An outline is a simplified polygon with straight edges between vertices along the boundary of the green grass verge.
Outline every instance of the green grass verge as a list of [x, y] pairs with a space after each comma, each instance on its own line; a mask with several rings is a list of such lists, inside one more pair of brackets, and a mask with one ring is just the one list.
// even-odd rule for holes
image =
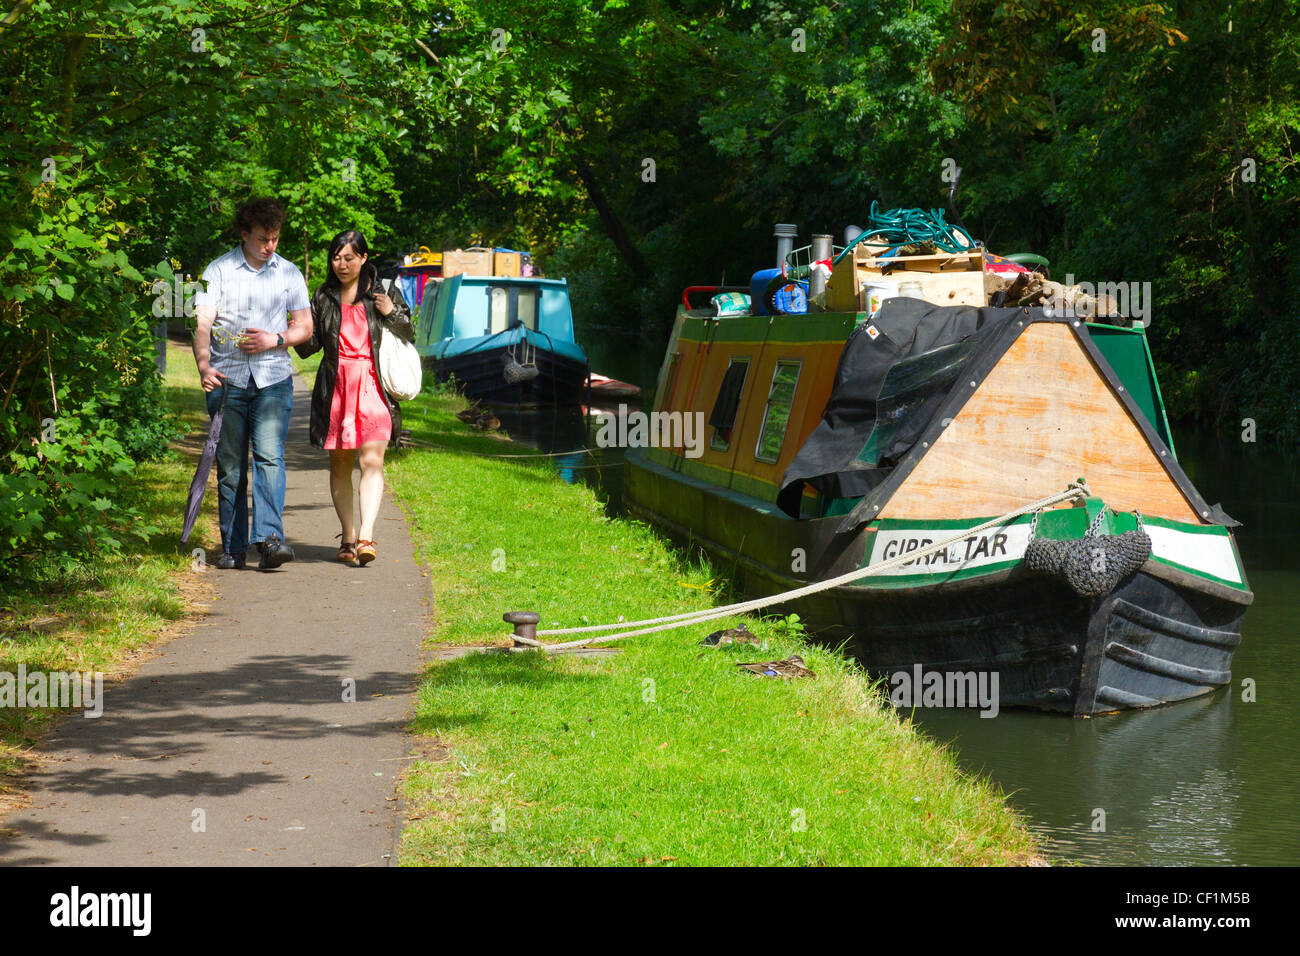
[[[132, 651], [151, 642], [171, 624], [185, 617], [190, 600], [200, 598], [210, 589], [190, 570], [191, 558], [178, 552], [184, 505], [194, 466], [194, 457], [206, 434], [208, 421], [192, 355], [187, 347], [169, 342], [167, 375], [163, 384], [169, 409], [178, 416], [190, 438], [158, 460], [138, 465], [125, 492], [143, 515], [144, 522], [160, 529], [144, 546], [106, 555], [0, 596], [0, 672], [17, 673], [17, 669], [71, 671], [101, 670], [111, 674]], [[12, 793], [22, 772], [30, 766], [30, 749], [61, 713], [53, 709], [0, 707], [0, 795]], [[209, 540], [216, 532], [214, 492], [210, 489], [191, 541]]]
[[[420, 686], [414, 726], [423, 752], [404, 778], [408, 813], [400, 860], [405, 865], [452, 864], [929, 865], [1026, 863], [1038, 854], [1034, 840], [994, 786], [961, 773], [952, 754], [899, 720], [872, 683], [835, 651], [807, 644], [796, 621], [747, 621], [764, 645], [706, 649], [697, 643], [707, 632], [737, 622], [725, 621], [627, 639], [617, 655], [591, 657], [477, 653], [430, 665]], [[505, 643], [504, 610], [538, 610], [546, 627], [660, 616], [727, 601], [728, 593], [710, 593], [726, 575], [705, 562], [689, 559], [644, 524], [605, 517], [602, 503], [588, 487], [561, 483], [549, 463], [480, 457], [523, 450], [469, 431], [452, 416], [464, 401], [436, 392], [404, 405], [404, 421], [425, 447], [390, 456], [387, 477], [410, 519], [419, 557], [429, 571], [436, 624], [430, 639], [439, 645]], [[736, 667], [736, 662], [784, 658], [799, 653], [817, 677], [793, 682], [763, 678]]]

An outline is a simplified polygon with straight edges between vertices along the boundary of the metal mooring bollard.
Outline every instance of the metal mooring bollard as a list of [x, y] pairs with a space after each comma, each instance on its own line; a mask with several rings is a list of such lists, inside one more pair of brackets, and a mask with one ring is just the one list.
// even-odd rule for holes
[[529, 611], [513, 611], [503, 614], [503, 620], [514, 626], [513, 636], [515, 646], [523, 646], [536, 647], [539, 643], [536, 638], [536, 627], [540, 620], [540, 613]]

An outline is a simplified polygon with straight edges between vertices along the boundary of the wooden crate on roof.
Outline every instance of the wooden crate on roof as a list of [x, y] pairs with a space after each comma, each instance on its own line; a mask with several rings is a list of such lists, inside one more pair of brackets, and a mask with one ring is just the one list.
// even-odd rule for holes
[[448, 278], [461, 274], [473, 276], [493, 276], [493, 250], [489, 248], [475, 247], [470, 249], [447, 250], [443, 252], [443, 276]]
[[522, 253], [500, 250], [494, 252], [493, 261], [494, 259], [493, 276], [518, 277], [522, 275]]
[[982, 247], [958, 253], [937, 252], [933, 254], [885, 257], [877, 254], [879, 249], [862, 244], [856, 247], [837, 262], [826, 286], [826, 309], [837, 312], [869, 311], [862, 291], [868, 283], [883, 279], [893, 283], [916, 282], [920, 285], [922, 298], [935, 305], [960, 305], [985, 306], [987, 301], [983, 278], [984, 263]]

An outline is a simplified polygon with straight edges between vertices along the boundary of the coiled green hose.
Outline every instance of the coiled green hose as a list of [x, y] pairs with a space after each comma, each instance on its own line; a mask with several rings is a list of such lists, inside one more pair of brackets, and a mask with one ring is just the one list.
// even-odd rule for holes
[[[879, 213], [877, 200], [870, 207], [868, 228], [834, 258], [835, 263], [858, 244], [871, 240], [891, 247], [884, 254], [887, 258], [903, 246], [926, 242], [945, 252], [958, 253], [974, 248], [977, 243], [964, 228], [947, 224], [942, 211], [937, 209], [898, 208]], [[966, 246], [960, 243], [953, 233], [966, 239]]]

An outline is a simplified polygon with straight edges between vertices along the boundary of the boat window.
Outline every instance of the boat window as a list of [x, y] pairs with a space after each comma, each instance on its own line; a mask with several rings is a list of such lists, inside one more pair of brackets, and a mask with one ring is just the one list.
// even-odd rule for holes
[[778, 361], [774, 372], [762, 426], [755, 454], [757, 460], [774, 464], [779, 459], [788, 423], [801, 365], [800, 361]]
[[732, 358], [723, 379], [708, 423], [714, 428], [709, 446], [715, 450], [726, 451], [729, 445], [749, 365], [749, 358]]
[[509, 299], [507, 289], [500, 287], [489, 287], [489, 325], [486, 333], [490, 335], [505, 331], [508, 326], [509, 316]]
[[537, 331], [538, 301], [539, 289], [522, 289], [516, 288], [515, 291], [518, 297], [516, 311], [518, 320], [527, 328], [533, 331]]
[[485, 334], [492, 335], [522, 324], [530, 330], [537, 331], [539, 308], [539, 288], [523, 288], [512, 286], [488, 286], [487, 291], [489, 298], [489, 321]]

